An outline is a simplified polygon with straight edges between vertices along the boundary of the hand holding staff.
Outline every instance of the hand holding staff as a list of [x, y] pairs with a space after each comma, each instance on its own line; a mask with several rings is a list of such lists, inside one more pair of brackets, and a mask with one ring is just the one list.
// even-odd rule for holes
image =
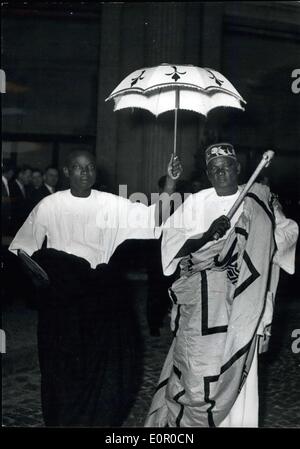
[[[238, 198], [232, 207], [227, 214], [226, 217], [230, 220], [233, 216], [239, 207], [258, 176], [264, 167], [267, 167], [270, 163], [275, 154], [273, 150], [269, 150], [263, 154], [262, 159], [258, 165], [254, 172], [241, 192]], [[217, 232], [215, 232], [213, 236], [213, 240], [217, 240], [222, 236]]]

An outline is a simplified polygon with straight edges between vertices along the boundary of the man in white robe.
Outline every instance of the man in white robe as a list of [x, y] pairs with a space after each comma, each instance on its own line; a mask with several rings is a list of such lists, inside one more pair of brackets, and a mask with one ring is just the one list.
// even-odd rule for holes
[[[136, 350], [138, 343], [136, 327], [129, 299], [126, 295], [120, 267], [113, 262], [113, 256], [118, 246], [127, 239], [153, 239], [159, 236], [157, 217], [154, 205], [149, 206], [139, 203], [133, 203], [125, 198], [92, 189], [96, 175], [95, 161], [92, 155], [84, 151], [76, 151], [69, 156], [64, 172], [70, 182], [70, 189], [49, 195], [37, 204], [15, 236], [9, 248], [13, 253], [18, 254], [18, 250], [24, 250], [46, 272], [50, 280], [50, 285], [43, 283], [33, 274], [32, 278], [37, 287], [37, 306], [39, 314], [38, 343], [42, 388], [42, 407], [45, 424], [49, 426], [117, 426], [122, 424], [132, 400], [138, 361]], [[179, 161], [172, 160], [167, 169], [173, 174], [168, 179], [168, 189], [172, 187], [181, 170]], [[42, 249], [44, 239], [47, 238], [47, 249]]]
[[[190, 196], [163, 225], [162, 260], [165, 275], [171, 275], [180, 266], [181, 276], [170, 289], [170, 296], [173, 302], [171, 326], [174, 333], [174, 339], [163, 368], [146, 422], [146, 426], [181, 426], [258, 427], [258, 417], [257, 355], [259, 348], [259, 339], [255, 335], [262, 335], [268, 330], [272, 320], [273, 305], [279, 274], [279, 266], [288, 273], [293, 274], [296, 243], [298, 235], [298, 225], [292, 220], [287, 219], [276, 201], [269, 205], [270, 191], [257, 183], [229, 222], [226, 215], [239, 196], [241, 188], [238, 183], [240, 168], [233, 146], [224, 142], [210, 146], [206, 151], [207, 175], [213, 187]], [[217, 241], [213, 239], [216, 233], [221, 238]]]

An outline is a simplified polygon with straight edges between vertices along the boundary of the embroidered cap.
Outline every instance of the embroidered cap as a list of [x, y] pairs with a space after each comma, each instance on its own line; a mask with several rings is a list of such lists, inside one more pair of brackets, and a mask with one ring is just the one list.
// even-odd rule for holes
[[232, 158], [236, 160], [236, 154], [234, 148], [231, 144], [227, 143], [218, 143], [216, 144], [211, 145], [205, 150], [205, 154], [206, 166], [213, 159], [220, 156]]

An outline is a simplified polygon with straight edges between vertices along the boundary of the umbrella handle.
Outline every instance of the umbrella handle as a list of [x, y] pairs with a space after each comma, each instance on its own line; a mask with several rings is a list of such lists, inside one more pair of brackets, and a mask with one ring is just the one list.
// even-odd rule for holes
[[174, 158], [176, 156], [177, 142], [177, 120], [179, 105], [179, 88], [176, 88], [175, 93], [175, 107], [174, 126], [174, 139], [173, 154]]

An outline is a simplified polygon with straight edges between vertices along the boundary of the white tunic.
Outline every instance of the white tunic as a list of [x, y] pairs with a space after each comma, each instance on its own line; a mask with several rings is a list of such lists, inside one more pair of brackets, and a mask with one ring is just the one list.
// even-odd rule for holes
[[90, 196], [86, 198], [76, 197], [71, 194], [70, 190], [65, 190], [53, 194], [44, 198], [32, 211], [14, 238], [9, 248], [12, 252], [16, 253], [18, 249], [22, 249], [31, 255], [42, 246], [43, 240], [47, 235], [47, 247], [62, 251], [86, 259], [94, 269], [99, 263], [108, 263], [110, 258], [118, 246], [127, 239], [151, 239], [159, 237], [159, 233], [155, 227], [154, 215], [155, 205], [148, 207], [140, 203], [134, 203], [124, 198], [109, 193], [92, 190]]
[[[218, 196], [214, 188], [206, 189], [188, 197], [187, 199], [163, 225], [162, 258], [164, 272], [167, 276], [174, 272], [181, 258], [174, 257], [187, 240], [195, 236], [199, 238], [209, 227], [213, 221], [222, 215], [226, 215], [238, 198], [241, 188], [239, 186], [239, 191], [229, 196]], [[221, 427], [258, 427], [258, 388], [257, 365], [257, 346], [256, 352], [246, 381], [236, 401], [228, 415], [219, 426]], [[298, 225], [292, 220], [286, 218], [279, 207], [274, 205], [275, 219], [275, 238], [277, 246], [277, 250], [274, 261], [288, 273], [293, 274], [295, 269], [295, 253], [298, 234]], [[272, 322], [273, 303], [266, 302], [265, 310], [257, 334], [262, 336], [265, 326]], [[223, 237], [224, 240], [236, 223], [243, 210], [242, 204], [230, 221], [231, 227]], [[215, 242], [210, 242], [206, 245], [211, 245]]]
[[[237, 199], [240, 193], [241, 187], [234, 195], [224, 196], [218, 196], [214, 188], [205, 189], [195, 194], [189, 196], [186, 200], [163, 225], [162, 254], [162, 262], [165, 275], [171, 275], [176, 269], [178, 262], [182, 259], [175, 257], [178, 252], [187, 240], [193, 237], [199, 238], [203, 233], [207, 231], [212, 222], [219, 217], [227, 214]], [[294, 267], [295, 253], [298, 234], [298, 227], [296, 222], [285, 217], [281, 210], [275, 206], [274, 210], [276, 223], [275, 232], [275, 237], [278, 250], [276, 255], [275, 260], [287, 273], [294, 274]], [[231, 227], [221, 239], [225, 239], [236, 223], [243, 210], [243, 203], [238, 209], [230, 221]], [[213, 242], [208, 242], [207, 246], [215, 244]]]

